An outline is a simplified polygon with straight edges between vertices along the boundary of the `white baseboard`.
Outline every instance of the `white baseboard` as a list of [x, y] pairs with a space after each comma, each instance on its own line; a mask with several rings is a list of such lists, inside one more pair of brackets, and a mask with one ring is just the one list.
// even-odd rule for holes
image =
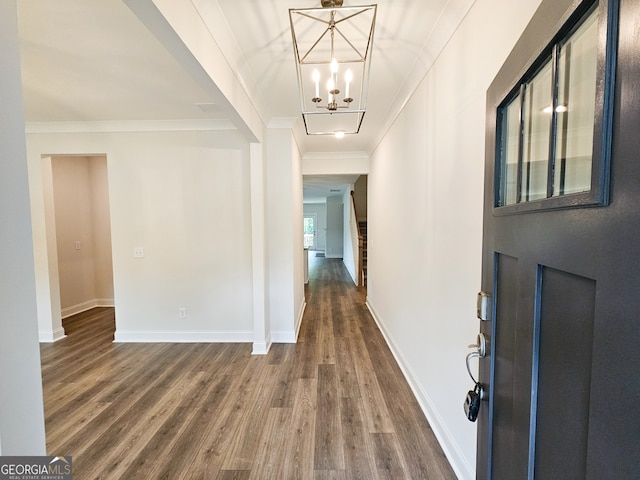
[[266, 355], [269, 351], [271, 347], [272, 343], [270, 337], [267, 341], [263, 342], [253, 342], [252, 355]]
[[475, 479], [475, 465], [471, 466], [460, 449], [457, 442], [453, 436], [435, 407], [432, 400], [422, 387], [411, 367], [402, 354], [385, 328], [384, 323], [376, 313], [374, 308], [367, 298], [366, 305], [384, 337], [393, 355], [416, 398], [438, 441], [453, 469], [459, 479]]
[[295, 331], [272, 331], [272, 343], [297, 343], [297, 336]]
[[61, 327], [54, 330], [48, 331], [39, 331], [39, 343], [54, 343], [66, 337], [65, 333], [64, 328]]
[[253, 331], [152, 331], [136, 332], [116, 330], [114, 338], [114, 343], [252, 343], [253, 339]]
[[297, 342], [302, 321], [304, 313], [306, 309], [306, 299], [303, 298], [302, 304], [298, 313], [295, 326], [295, 338], [294, 343]]
[[278, 331], [271, 331], [271, 338], [273, 343], [297, 343], [297, 340], [302, 321], [303, 316], [306, 308], [306, 302], [304, 299], [303, 301], [295, 321], [294, 330]]
[[348, 263], [344, 262], [344, 257], [343, 259], [343, 263], [345, 266], [352, 280], [356, 286], [360, 286], [359, 285], [357, 278], [357, 274], [351, 271], [351, 270], [347, 264]]
[[97, 307], [114, 307], [114, 298], [96, 298], [72, 306], [66, 307], [61, 310], [62, 319], [72, 316]]

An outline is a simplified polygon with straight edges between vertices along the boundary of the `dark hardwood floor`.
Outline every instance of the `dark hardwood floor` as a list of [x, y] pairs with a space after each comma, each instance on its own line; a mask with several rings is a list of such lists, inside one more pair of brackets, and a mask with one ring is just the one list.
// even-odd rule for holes
[[68, 318], [64, 323], [68, 337], [54, 344], [42, 344], [41, 349], [48, 454], [73, 456], [74, 480], [101, 478], [144, 479], [279, 479], [342, 480], [359, 479], [451, 479], [455, 477], [409, 387], [365, 305], [363, 291], [354, 287], [340, 259], [311, 258], [309, 285], [306, 290], [307, 305], [298, 344], [274, 344], [267, 356], [252, 356], [249, 344], [113, 344], [114, 310], [102, 307]]

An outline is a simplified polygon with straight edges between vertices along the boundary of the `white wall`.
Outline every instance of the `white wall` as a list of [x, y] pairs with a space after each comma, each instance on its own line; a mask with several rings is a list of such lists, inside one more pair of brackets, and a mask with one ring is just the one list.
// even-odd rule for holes
[[103, 156], [89, 158], [90, 164], [89, 172], [90, 176], [92, 211], [92, 224], [94, 253], [93, 260], [95, 267], [96, 301], [98, 305], [107, 306], [113, 306], [113, 272], [111, 238], [110, 212], [109, 207], [108, 180], [107, 159]]
[[113, 274], [111, 256], [111, 236], [109, 214], [106, 157], [66, 156], [57, 156], [52, 159], [53, 195], [52, 201], [54, 205], [61, 305], [63, 317], [97, 306], [113, 306]]
[[2, 455], [46, 455], [43, 401], [38, 340], [33, 248], [27, 172], [27, 158], [24, 138], [24, 123], [15, 1], [0, 2], [0, 106], [0, 213], [0, 329], [0, 442]]
[[[116, 341], [253, 341], [249, 144], [235, 132], [197, 131], [133, 132], [114, 133], [31, 133], [26, 136], [34, 222], [34, 241], [38, 295], [45, 299], [38, 306], [46, 305], [50, 287], [46, 229], [44, 224], [43, 173], [42, 155], [105, 154], [108, 161], [108, 178], [111, 219], [114, 291], [117, 314]], [[134, 247], [144, 247], [144, 258], [133, 258]], [[179, 307], [187, 308], [187, 318], [178, 319]], [[39, 312], [45, 319], [51, 312]]]
[[305, 305], [304, 292], [303, 204], [303, 188], [300, 153], [291, 130], [291, 125], [267, 129], [267, 222], [269, 278], [270, 319], [272, 340], [277, 343], [295, 343]]
[[435, 432], [460, 478], [475, 478], [476, 425], [467, 421], [462, 410], [463, 398], [472, 385], [465, 368], [467, 345], [475, 340], [478, 330], [475, 308], [476, 294], [480, 286], [485, 113], [485, 91], [538, 5], [541, 1], [477, 0], [462, 23], [372, 156], [368, 184], [368, 303], [410, 381]]
[[304, 216], [311, 214], [316, 214], [317, 221], [316, 230], [316, 250], [325, 251], [326, 249], [326, 231], [327, 227], [326, 218], [326, 203], [305, 203], [303, 207]]
[[302, 171], [303, 175], [343, 175], [366, 174], [369, 172], [369, 156], [364, 152], [310, 152], [305, 154], [302, 163]]
[[306, 303], [304, 289], [304, 268], [305, 252], [303, 246], [303, 189], [302, 156], [296, 142], [292, 131], [290, 138], [290, 146], [292, 153], [292, 181], [291, 188], [292, 192], [293, 208], [292, 212], [293, 232], [292, 238], [294, 261], [293, 268], [294, 286], [293, 295], [294, 311], [295, 315], [294, 320], [294, 331], [296, 339], [299, 331]]
[[256, 143], [250, 143], [251, 203], [252, 266], [253, 282], [253, 354], [266, 354], [272, 343], [270, 321], [270, 311], [268, 267], [268, 242], [266, 226], [266, 208], [267, 204], [266, 189], [266, 150], [264, 144]]
[[343, 262], [355, 284], [359, 285], [357, 260], [359, 252], [359, 243], [355, 213], [353, 207], [353, 201], [351, 195], [351, 187], [345, 193], [342, 198], [343, 210]]
[[344, 237], [343, 218], [343, 201], [341, 196], [332, 196], [327, 198], [327, 202], [326, 206], [327, 212], [326, 251], [325, 253], [327, 258], [342, 258], [343, 254]]

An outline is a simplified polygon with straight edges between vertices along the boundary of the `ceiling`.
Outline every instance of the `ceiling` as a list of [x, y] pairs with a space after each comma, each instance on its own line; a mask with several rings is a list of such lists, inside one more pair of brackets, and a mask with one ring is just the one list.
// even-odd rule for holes
[[318, 175], [316, 176], [304, 176], [303, 197], [305, 203], [326, 203], [326, 198], [334, 196], [342, 196], [350, 187], [358, 179], [359, 175]]
[[[194, 79], [151, 33], [123, 0], [19, 0], [17, 4], [22, 66], [23, 93], [26, 122], [84, 122], [224, 119], [223, 110], [214, 104], [216, 95]], [[475, 0], [377, 0], [378, 10], [374, 39], [367, 111], [359, 134], [342, 138], [296, 135], [302, 154], [310, 152], [364, 152], [371, 153]], [[288, 9], [320, 7], [320, 0], [190, 0], [201, 11], [216, 12], [216, 22], [223, 21], [233, 38], [227, 38], [228, 63], [235, 67], [240, 84], [253, 93], [255, 105], [265, 124], [278, 117], [301, 117]], [[368, 2], [345, 0], [345, 7]], [[127, 0], [142, 2], [153, 0]]]

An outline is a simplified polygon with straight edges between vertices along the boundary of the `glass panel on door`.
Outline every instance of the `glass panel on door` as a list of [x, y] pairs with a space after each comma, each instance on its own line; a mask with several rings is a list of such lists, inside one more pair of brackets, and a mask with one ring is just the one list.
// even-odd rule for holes
[[304, 230], [304, 248], [307, 249], [312, 249], [312, 250], [316, 248], [316, 220], [315, 216], [305, 216], [303, 224]]
[[525, 202], [540, 199], [547, 198], [547, 185], [549, 150], [551, 123], [547, 108], [552, 104], [552, 75], [551, 62], [547, 62], [538, 74], [529, 82], [525, 86], [523, 108], [523, 157], [522, 190], [521, 201]]
[[597, 12], [594, 12], [560, 48], [558, 71], [557, 136], [553, 195], [563, 195], [587, 191], [591, 189], [591, 177], [596, 88], [598, 31], [597, 26]]
[[502, 159], [503, 163], [501, 167], [502, 174], [501, 183], [501, 198], [500, 205], [509, 205], [517, 203], [517, 186], [518, 180], [517, 176], [518, 166], [520, 130], [520, 98], [517, 97], [501, 110], [502, 120]]
[[[592, 171], [598, 172], [598, 162], [604, 161], [596, 156], [594, 168], [594, 140], [597, 130], [604, 125], [596, 123], [596, 102], [599, 85], [597, 76], [598, 54], [598, 11], [594, 6], [565, 37], [544, 52], [537, 67], [523, 77], [498, 109], [498, 142], [496, 207], [512, 206], [511, 211], [518, 212], [543, 208], [552, 208], [592, 204], [595, 199], [584, 195], [578, 199], [566, 199], [560, 198], [575, 194], [590, 194], [593, 184]], [[538, 205], [527, 207], [528, 203], [537, 201]], [[596, 201], [602, 204], [604, 196]]]

